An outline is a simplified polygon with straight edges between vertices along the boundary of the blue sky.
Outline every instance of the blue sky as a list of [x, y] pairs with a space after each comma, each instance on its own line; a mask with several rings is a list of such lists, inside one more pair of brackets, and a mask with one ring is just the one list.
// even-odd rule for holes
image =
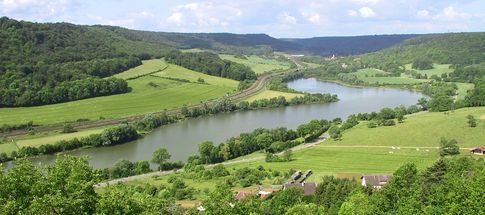
[[98, 24], [122, 26], [133, 29], [156, 31], [183, 32], [220, 32], [243, 33], [265, 33], [277, 37], [298, 37], [364, 35], [406, 33], [428, 33], [474, 31], [485, 31], [485, 0], [325, 0], [281, 0], [277, 1], [263, 0], [250, 0], [240, 1], [218, 0], [201, 1], [191, 0], [139, 0], [135, 1], [121, 0], [105, 0], [101, 1], [83, 0], [0, 0], [0, 16], [6, 16], [17, 19], [40, 22], [69, 22], [79, 24]]

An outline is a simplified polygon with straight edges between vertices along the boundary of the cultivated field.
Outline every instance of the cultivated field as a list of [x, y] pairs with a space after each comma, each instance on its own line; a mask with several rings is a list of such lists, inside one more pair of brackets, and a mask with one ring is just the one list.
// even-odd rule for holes
[[[237, 87], [238, 82], [232, 80], [211, 76], [209, 76], [174, 65], [169, 65], [163, 72], [170, 74], [177, 74], [177, 78], [182, 78], [191, 80], [195, 77], [202, 77], [206, 83], [189, 83], [150, 75], [127, 81], [132, 90], [131, 92], [124, 94], [100, 97], [64, 103], [34, 107], [10, 108], [4, 108], [0, 109], [0, 124], [15, 124], [24, 123], [32, 120], [36, 124], [44, 124], [61, 123], [67, 121], [74, 121], [80, 119], [86, 119], [95, 120], [101, 117], [108, 118], [115, 118], [164, 110], [179, 107], [185, 104], [195, 104], [205, 101], [221, 97], [234, 91]], [[152, 72], [158, 68], [163, 68], [166, 63], [160, 60], [144, 61], [143, 65], [122, 74], [123, 77], [132, 77], [139, 74]]]
[[246, 56], [248, 60], [234, 57], [233, 55], [218, 55], [223, 59], [224, 59], [243, 64], [250, 67], [255, 73], [259, 74], [273, 70], [282, 69], [287, 69], [291, 66], [290, 63], [284, 61], [280, 61], [273, 59], [267, 59], [252, 55], [250, 56]]
[[255, 100], [262, 99], [269, 99], [280, 96], [284, 96], [287, 100], [289, 100], [297, 96], [302, 96], [302, 94], [296, 93], [292, 93], [284, 92], [269, 90], [265, 90], [261, 92], [260, 92], [257, 94], [246, 99], [246, 101], [250, 102]]
[[143, 61], [143, 66], [139, 66], [125, 71], [121, 73], [114, 75], [113, 77], [124, 79], [134, 78], [140, 76], [149, 74], [167, 68], [168, 64], [164, 61], [160, 59], [155, 59], [151, 60]]

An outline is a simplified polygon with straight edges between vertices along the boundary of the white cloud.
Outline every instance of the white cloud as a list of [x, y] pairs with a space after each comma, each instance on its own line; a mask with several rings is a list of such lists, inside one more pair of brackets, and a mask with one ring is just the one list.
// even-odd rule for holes
[[59, 15], [67, 11], [68, 8], [73, 6], [73, 3], [69, 0], [53, 0], [49, 1], [29, 0], [0, 0], [0, 12], [11, 15], [16, 14], [21, 14], [30, 16], [40, 20], [57, 15]]
[[448, 7], [443, 8], [442, 12], [441, 12], [432, 18], [436, 20], [447, 21], [454, 21], [462, 19], [468, 19], [472, 17], [474, 15], [466, 13], [461, 13], [455, 10], [452, 6], [448, 6]]
[[353, 16], [354, 17], [358, 15], [358, 12], [354, 10], [349, 10], [347, 14], [350, 16]]
[[284, 24], [295, 25], [297, 23], [297, 19], [293, 16], [292, 16], [285, 12], [281, 17], [280, 15], [280, 22]]
[[372, 4], [376, 4], [380, 2], [380, 0], [351, 0], [351, 2], [358, 4], [365, 5]]
[[305, 17], [306, 20], [311, 23], [315, 24], [319, 24], [321, 23], [321, 19], [320, 14], [316, 13], [308, 13], [302, 12], [302, 16]]
[[201, 2], [197, 3], [189, 3], [185, 4], [177, 5], [172, 8], [172, 13], [163, 21], [159, 24], [163, 27], [166, 27], [174, 24], [183, 28], [200, 29], [204, 30], [213, 28], [214, 27], [225, 27], [230, 25], [232, 21], [242, 16], [243, 12], [237, 7], [230, 4], [220, 4], [216, 5], [210, 2]]
[[363, 7], [358, 10], [361, 16], [361, 17], [365, 18], [372, 17], [376, 15], [374, 11], [371, 8], [367, 7]]
[[429, 17], [430, 14], [428, 10], [419, 10], [416, 14], [417, 17], [421, 18], [425, 18]]
[[172, 13], [167, 19], [167, 23], [168, 22], [172, 24], [176, 24], [175, 25], [179, 26], [183, 24], [183, 14], [179, 12], [174, 12], [176, 13]]

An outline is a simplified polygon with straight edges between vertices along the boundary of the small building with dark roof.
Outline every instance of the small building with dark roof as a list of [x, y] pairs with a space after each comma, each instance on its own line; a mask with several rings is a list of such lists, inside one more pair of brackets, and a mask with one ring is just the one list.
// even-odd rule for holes
[[285, 183], [283, 186], [283, 190], [288, 189], [293, 187], [302, 188], [305, 196], [313, 195], [315, 193], [317, 185], [315, 182], [310, 182], [296, 183], [292, 183], [288, 182], [290, 183]]
[[470, 149], [470, 153], [478, 155], [484, 155], [485, 153], [485, 146], [480, 146], [482, 147], [475, 148], [471, 150]]
[[361, 181], [362, 186], [372, 186], [372, 188], [377, 189], [379, 189], [386, 184], [390, 180], [391, 176], [389, 175], [364, 175], [361, 177], [362, 183]]

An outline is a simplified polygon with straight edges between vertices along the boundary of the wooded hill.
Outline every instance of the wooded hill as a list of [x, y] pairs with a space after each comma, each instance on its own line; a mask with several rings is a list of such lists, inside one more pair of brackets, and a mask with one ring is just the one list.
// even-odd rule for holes
[[367, 53], [376, 51], [390, 47], [410, 38], [419, 36], [415, 34], [406, 34], [404, 35], [373, 35], [359, 36], [337, 37], [319, 37], [299, 39], [281, 39], [283, 40], [295, 43], [303, 46], [303, 49], [311, 53], [324, 56], [330, 56], [334, 54], [338, 56], [343, 56]]
[[435, 63], [447, 64], [464, 65], [478, 64], [485, 61], [485, 32], [477, 32], [475, 33], [458, 33], [438, 34], [426, 35], [420, 36], [406, 40], [399, 44], [386, 49], [384, 49], [374, 53], [365, 54], [359, 57], [366, 62], [385, 62], [389, 63], [394, 62], [400, 64], [412, 63], [415, 58], [429, 58]]

